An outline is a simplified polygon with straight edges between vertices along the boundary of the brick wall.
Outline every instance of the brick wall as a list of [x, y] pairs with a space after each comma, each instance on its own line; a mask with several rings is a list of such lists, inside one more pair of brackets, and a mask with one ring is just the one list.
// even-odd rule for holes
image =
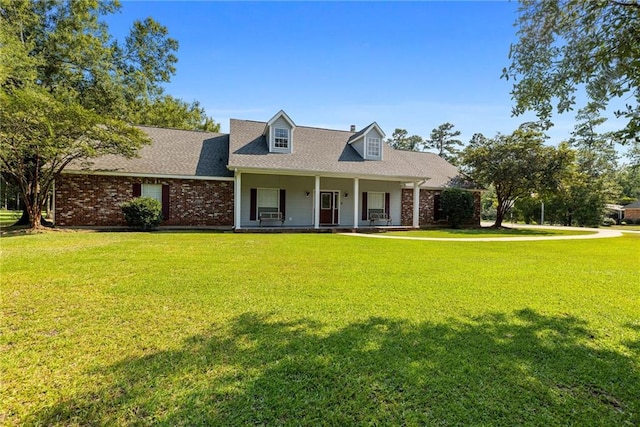
[[[440, 224], [434, 218], [434, 202], [435, 196], [440, 194], [441, 190], [436, 190], [420, 189], [419, 214], [419, 226], [426, 226]], [[401, 224], [404, 226], [412, 226], [413, 222], [413, 189], [402, 189]], [[474, 212], [473, 225], [480, 225], [481, 201], [481, 194], [478, 192], [474, 192], [474, 203], [475, 207]]]
[[126, 225], [120, 204], [133, 198], [133, 184], [142, 183], [169, 185], [169, 217], [160, 224], [166, 226], [232, 226], [234, 204], [233, 181], [213, 181], [182, 179], [162, 179], [84, 175], [70, 175], [64, 174], [55, 181], [55, 223], [60, 226], [122, 226]]
[[627, 219], [640, 220], [640, 208], [626, 208], [624, 214], [624, 218]]

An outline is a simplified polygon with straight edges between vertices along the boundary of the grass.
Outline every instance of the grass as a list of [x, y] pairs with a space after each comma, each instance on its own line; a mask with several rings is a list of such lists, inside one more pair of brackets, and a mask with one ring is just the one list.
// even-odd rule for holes
[[0, 425], [479, 425], [640, 425], [640, 284], [638, 278], [640, 235], [594, 240], [494, 243], [490, 242], [439, 242], [356, 238], [338, 235], [268, 235], [217, 233], [115, 233], [53, 232], [2, 238], [0, 369]]
[[21, 217], [22, 213], [21, 211], [0, 210], [0, 228], [6, 228], [14, 224]]
[[500, 230], [485, 227], [483, 228], [461, 229], [439, 229], [425, 230], [405, 231], [387, 232], [386, 235], [403, 236], [429, 238], [462, 238], [485, 237], [528, 237], [575, 235], [596, 234], [592, 231], [582, 230], [546, 229], [505, 228]]
[[616, 229], [622, 231], [640, 231], [640, 225], [615, 225], [613, 226], [609, 226], [609, 228]]

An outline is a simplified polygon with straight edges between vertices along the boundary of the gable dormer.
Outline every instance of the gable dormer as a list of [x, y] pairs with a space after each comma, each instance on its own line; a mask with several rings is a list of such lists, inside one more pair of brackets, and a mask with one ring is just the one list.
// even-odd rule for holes
[[292, 153], [293, 151], [294, 132], [296, 125], [286, 113], [281, 109], [275, 116], [268, 121], [263, 134], [266, 139], [270, 153]]
[[364, 160], [382, 160], [385, 134], [375, 122], [350, 137], [348, 142], [360, 155]]

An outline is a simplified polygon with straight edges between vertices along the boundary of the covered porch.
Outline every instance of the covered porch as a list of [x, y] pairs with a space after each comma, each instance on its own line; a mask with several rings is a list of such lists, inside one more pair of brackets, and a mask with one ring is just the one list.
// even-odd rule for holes
[[[382, 180], [378, 177], [337, 176], [292, 174], [286, 175], [279, 171], [272, 173], [261, 171], [245, 171], [235, 170], [234, 201], [234, 227], [235, 231], [250, 230], [269, 232], [280, 232], [286, 230], [290, 232], [335, 232], [384, 229], [388, 227], [406, 229], [401, 225], [402, 195], [403, 184], [416, 181], [406, 177], [396, 177]], [[415, 193], [413, 200], [413, 223], [411, 228], [418, 228], [419, 192], [419, 185], [414, 185]]]

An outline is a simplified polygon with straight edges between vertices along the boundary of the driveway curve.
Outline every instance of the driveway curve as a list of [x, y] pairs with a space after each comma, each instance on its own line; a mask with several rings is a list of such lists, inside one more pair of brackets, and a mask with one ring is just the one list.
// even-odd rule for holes
[[[481, 241], [488, 242], [510, 242], [533, 241], [568, 240], [594, 239], [619, 237], [623, 235], [623, 232], [619, 230], [595, 228], [573, 227], [558, 227], [558, 229], [567, 230], [576, 230], [589, 232], [589, 234], [552, 236], [532, 236], [528, 237], [524, 236], [510, 237], [488, 237], [466, 238], [438, 238], [384, 235], [385, 233], [364, 234], [362, 233], [341, 233], [346, 236], [352, 236], [372, 238], [433, 241], [475, 242]], [[552, 230], [556, 228], [551, 226], [519, 225], [512, 228], [531, 228]]]

